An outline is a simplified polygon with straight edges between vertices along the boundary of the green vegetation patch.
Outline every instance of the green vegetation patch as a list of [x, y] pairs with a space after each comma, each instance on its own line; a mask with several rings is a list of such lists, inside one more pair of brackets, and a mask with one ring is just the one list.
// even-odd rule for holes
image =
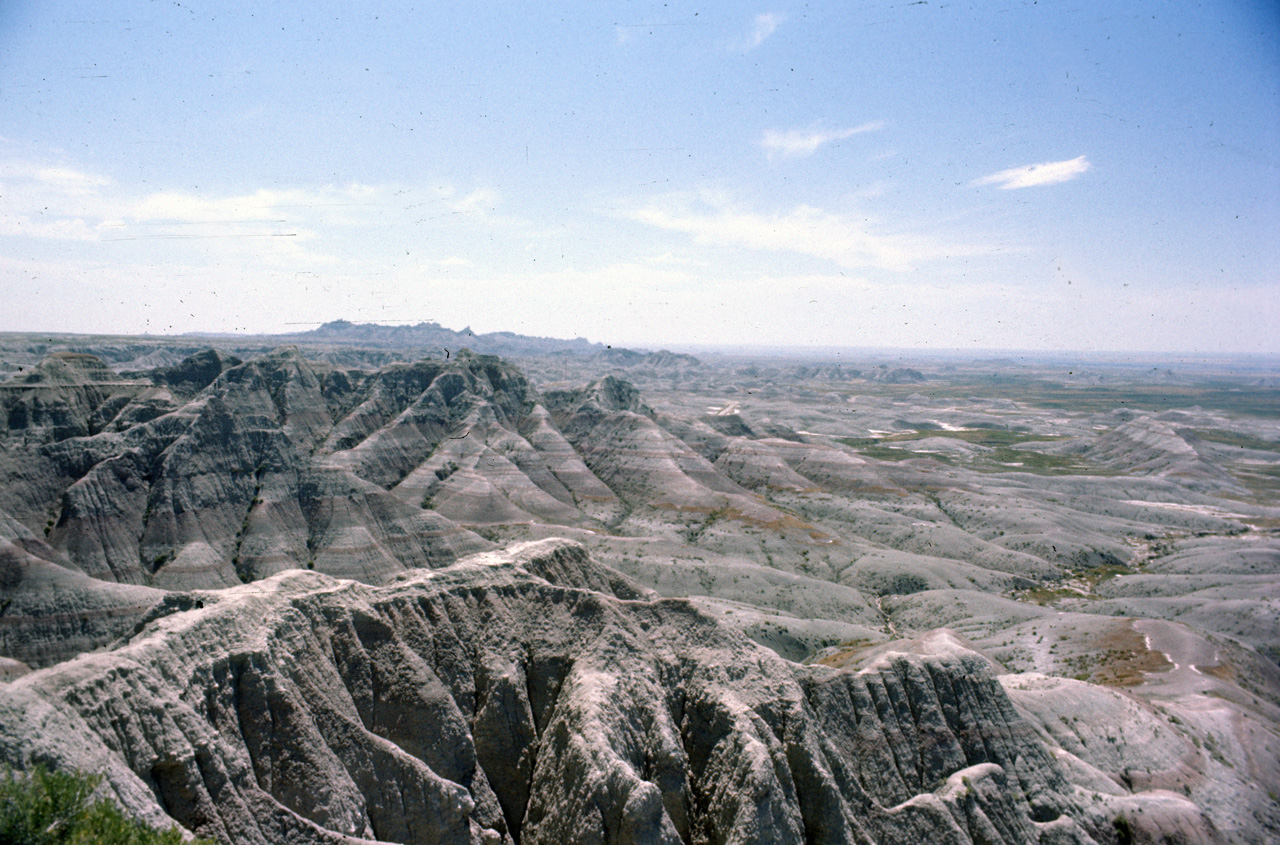
[[1130, 567], [1114, 564], [1106, 564], [1098, 567], [1072, 569], [1064, 578], [1046, 582], [1034, 588], [1008, 591], [1005, 595], [1016, 600], [1029, 602], [1044, 606], [1055, 606], [1058, 601], [1066, 599], [1075, 600], [1085, 599], [1092, 600], [1097, 599], [1096, 588], [1102, 583], [1119, 575], [1132, 574], [1137, 570]]
[[898, 461], [924, 457], [933, 458], [944, 463], [953, 463], [952, 459], [948, 456], [937, 453], [927, 452], [918, 452], [907, 449], [881, 446], [859, 449], [860, 454], [879, 460]]
[[865, 456], [880, 460], [898, 461], [919, 457], [930, 457], [943, 463], [956, 465], [957, 457], [933, 452], [921, 452], [889, 445], [937, 437], [945, 437], [993, 449], [966, 462], [971, 469], [983, 472], [998, 472], [1019, 471], [1042, 475], [1118, 475], [1118, 471], [1088, 465], [1071, 456], [1047, 454], [1028, 449], [1014, 449], [1013, 445], [1071, 439], [1065, 435], [1039, 435], [1025, 432], [991, 429], [964, 429], [955, 431], [934, 430], [905, 432], [879, 437], [844, 437], [835, 439]]
[[[930, 397], [964, 399], [974, 394], [991, 399], [1009, 399], [1028, 406], [1079, 413], [1108, 412], [1118, 408], [1157, 412], [1196, 406], [1269, 419], [1280, 418], [1280, 392], [1273, 388], [1249, 384], [1244, 379], [1208, 378], [1189, 384], [1131, 384], [1119, 383], [1107, 385], [1069, 384], [1035, 376], [1010, 375], [994, 375], [986, 377], [961, 378], [948, 382], [930, 382], [929, 393]], [[858, 385], [856, 389], [877, 395], [903, 399], [921, 390], [919, 385], [878, 385], [871, 391], [868, 386]]]
[[920, 432], [918, 437], [945, 437], [960, 440], [969, 444], [991, 447], [1005, 447], [1028, 442], [1043, 442], [1070, 439], [1067, 435], [1042, 435], [1016, 431], [996, 429], [962, 429], [964, 430]]
[[1250, 492], [1257, 499], [1271, 499], [1280, 494], [1280, 465], [1274, 466], [1251, 466], [1246, 469], [1238, 467], [1233, 469], [1233, 474]]
[[840, 442], [857, 449], [877, 446], [887, 443], [904, 442], [936, 437], [945, 437], [976, 445], [992, 447], [1008, 446], [1028, 442], [1070, 439], [1067, 435], [1041, 435], [1018, 431], [985, 428], [979, 429], [945, 430], [935, 429], [902, 432], [879, 437], [851, 438], [836, 438]]
[[854, 449], [860, 450], [874, 448], [878, 447], [882, 440], [881, 438], [871, 437], [863, 437], [859, 438], [849, 437], [834, 438], [839, 442]]
[[[93, 800], [92, 796], [101, 781], [100, 776], [77, 773], [51, 771], [38, 767], [28, 773], [0, 771], [0, 843], [17, 845], [179, 845], [185, 841], [178, 827], [160, 831], [129, 818], [111, 801], [101, 798]], [[194, 840], [197, 844], [214, 845], [208, 840]]]
[[1070, 456], [1046, 454], [1025, 449], [1021, 450], [1001, 447], [983, 456], [986, 461], [992, 462], [995, 466], [984, 466], [975, 464], [973, 468], [980, 471], [1021, 471], [1044, 475], [1119, 475], [1119, 471], [1083, 464], [1076, 458]]
[[1237, 432], [1219, 429], [1192, 429], [1196, 436], [1202, 440], [1223, 445], [1239, 447], [1247, 449], [1280, 453], [1280, 442], [1272, 441]]

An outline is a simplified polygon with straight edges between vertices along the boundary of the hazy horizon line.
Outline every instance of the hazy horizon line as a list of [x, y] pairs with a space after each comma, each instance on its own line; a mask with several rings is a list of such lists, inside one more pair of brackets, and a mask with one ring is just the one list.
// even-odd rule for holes
[[[912, 355], [919, 357], [957, 358], [961, 357], [1086, 358], [1112, 361], [1116, 358], [1128, 358], [1189, 364], [1188, 359], [1230, 360], [1243, 359], [1280, 365], [1280, 353], [1233, 350], [1204, 351], [1192, 350], [1028, 348], [1018, 347], [876, 346], [813, 344], [726, 344], [689, 341], [621, 341], [612, 343], [583, 336], [568, 338], [526, 334], [506, 329], [478, 332], [469, 328], [453, 329], [433, 320], [380, 322], [372, 321], [364, 322], [340, 319], [308, 324], [317, 328], [336, 322], [345, 322], [355, 326], [370, 326], [386, 328], [411, 328], [417, 325], [433, 325], [454, 333], [470, 330], [477, 336], [503, 334], [567, 342], [582, 341], [606, 348], [620, 348], [640, 351], [700, 354], [745, 355], [812, 358], [822, 356], [858, 355], [876, 357]], [[236, 339], [297, 338], [314, 330], [256, 333], [201, 331], [166, 334], [156, 333], [6, 330], [0, 328], [0, 335], [41, 336], [71, 338], [135, 338], [153, 340], [174, 340], [204, 338], [228, 340]]]

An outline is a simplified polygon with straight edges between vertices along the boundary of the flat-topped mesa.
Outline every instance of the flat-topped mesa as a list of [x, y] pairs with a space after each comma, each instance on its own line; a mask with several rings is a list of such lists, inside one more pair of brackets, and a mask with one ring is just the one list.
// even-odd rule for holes
[[511, 332], [474, 333], [469, 326], [457, 332], [430, 321], [409, 325], [382, 325], [374, 323], [355, 323], [345, 320], [334, 320], [311, 331], [288, 336], [300, 342], [334, 344], [348, 344], [378, 348], [432, 350], [438, 354], [448, 351], [451, 355], [465, 346], [490, 354], [509, 356], [550, 354], [558, 352], [585, 355], [604, 349], [603, 345], [580, 338], [567, 340], [519, 335]]
[[1124, 806], [1140, 835], [1178, 834], [1182, 841], [1213, 841], [1213, 832], [1191, 804], [1173, 795], [1108, 797], [1076, 790], [981, 660], [954, 647], [944, 656], [887, 655], [860, 673], [790, 664], [683, 600], [657, 600], [568, 541], [552, 540], [468, 558], [443, 569], [406, 573], [380, 588], [295, 569], [247, 586], [168, 597], [126, 643], [0, 684], [0, 758], [23, 767], [34, 761], [101, 772], [122, 806], [152, 823], [178, 822], [194, 832], [234, 843], [391, 841], [408, 843], [697, 842], [913, 841], [1015, 843], [1113, 842], [1115, 806]]

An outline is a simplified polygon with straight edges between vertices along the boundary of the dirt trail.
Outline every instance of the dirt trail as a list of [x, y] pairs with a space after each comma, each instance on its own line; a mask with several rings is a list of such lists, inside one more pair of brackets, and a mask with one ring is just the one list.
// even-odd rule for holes
[[883, 597], [875, 596], [875, 603], [877, 610], [885, 624], [885, 631], [894, 639], [900, 638], [900, 636], [890, 614], [883, 606]]
[[1146, 685], [1150, 687], [1159, 687], [1163, 694], [1180, 695], [1203, 691], [1217, 685], [1213, 679], [1206, 676], [1197, 666], [1217, 667], [1221, 659], [1220, 651], [1211, 643], [1181, 625], [1161, 620], [1136, 620], [1132, 625], [1138, 633], [1142, 634], [1149, 649], [1159, 651], [1172, 663], [1174, 668], [1170, 671], [1147, 676]]

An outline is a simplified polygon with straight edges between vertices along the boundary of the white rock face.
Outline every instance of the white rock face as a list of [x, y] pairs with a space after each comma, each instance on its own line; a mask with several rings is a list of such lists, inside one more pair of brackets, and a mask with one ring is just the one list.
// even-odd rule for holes
[[[127, 810], [154, 822], [176, 821], [196, 833], [235, 843], [324, 843], [378, 841], [437, 843], [921, 842], [1050, 843], [1117, 842], [1113, 800], [1073, 786], [1030, 724], [1019, 716], [986, 661], [949, 640], [927, 657], [889, 653], [859, 673], [791, 664], [681, 600], [663, 600], [596, 563], [576, 543], [548, 540], [467, 558], [445, 569], [408, 571], [377, 587], [297, 569], [227, 590], [167, 595], [126, 643], [0, 684], [0, 759], [23, 767], [38, 762], [100, 771]], [[1124, 796], [1136, 833], [1170, 833], [1179, 842], [1214, 841], [1214, 832], [1193, 805], [1170, 794]]]

